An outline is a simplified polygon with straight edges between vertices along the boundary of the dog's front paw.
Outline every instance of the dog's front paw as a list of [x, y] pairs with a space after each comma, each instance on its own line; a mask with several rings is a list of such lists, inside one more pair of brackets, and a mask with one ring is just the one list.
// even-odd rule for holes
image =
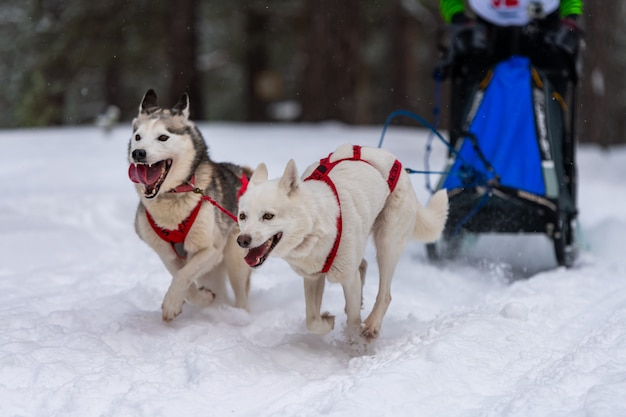
[[377, 338], [378, 338], [380, 330], [380, 325], [374, 325], [370, 324], [366, 323], [364, 323], [361, 330], [361, 334], [364, 339], [368, 342], [369, 342]]
[[185, 298], [185, 300], [191, 304], [204, 307], [209, 305], [216, 299], [216, 295], [211, 289], [204, 287], [197, 287], [194, 283], [189, 289]]
[[184, 302], [184, 298], [176, 295], [169, 291], [166, 295], [162, 304], [162, 320], [168, 322], [172, 320], [182, 312]]
[[359, 356], [363, 355], [367, 353], [370, 340], [364, 337], [361, 331], [360, 326], [347, 326], [344, 331], [346, 339], [346, 347], [351, 356]]
[[334, 327], [335, 321], [335, 317], [328, 312], [324, 312], [319, 320], [314, 320], [307, 323], [307, 329], [312, 333], [322, 335], [326, 334], [331, 331]]

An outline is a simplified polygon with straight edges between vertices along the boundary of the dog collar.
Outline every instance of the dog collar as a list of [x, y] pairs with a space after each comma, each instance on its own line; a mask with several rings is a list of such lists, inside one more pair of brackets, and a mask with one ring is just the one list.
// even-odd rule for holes
[[[359, 161], [367, 163], [371, 165], [370, 162], [361, 158], [361, 145], [353, 145], [353, 156], [349, 158], [345, 158], [331, 162], [330, 160], [332, 153], [325, 158], [321, 159], [318, 166], [304, 181], [314, 180], [323, 181], [330, 187], [334, 194], [338, 205], [339, 211], [337, 218], [337, 234], [332, 247], [320, 272], [325, 274], [329, 271], [336, 257], [338, 250], [342, 234], [342, 214], [341, 205], [337, 190], [332, 180], [329, 176], [330, 171], [338, 164], [345, 161]], [[388, 175], [387, 182], [391, 193], [395, 188], [399, 179], [402, 169], [402, 164], [397, 160], [395, 160]]]
[[195, 173], [190, 179], [190, 180], [170, 190], [169, 192], [177, 193], [184, 192], [191, 192], [195, 190]]

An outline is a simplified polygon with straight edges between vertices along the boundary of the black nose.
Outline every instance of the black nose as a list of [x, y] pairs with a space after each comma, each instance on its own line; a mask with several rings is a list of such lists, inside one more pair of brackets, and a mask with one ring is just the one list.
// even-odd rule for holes
[[251, 243], [251, 239], [250, 235], [239, 235], [237, 238], [237, 243], [238, 243], [240, 247], [245, 248], [249, 247], [250, 243]]
[[132, 151], [132, 157], [135, 162], [145, 162], [146, 158], [146, 151], [143, 149], [137, 149]]

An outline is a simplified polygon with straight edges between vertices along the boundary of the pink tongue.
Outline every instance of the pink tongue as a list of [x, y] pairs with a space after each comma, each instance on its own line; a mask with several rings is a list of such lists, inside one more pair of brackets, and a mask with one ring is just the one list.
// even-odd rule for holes
[[253, 267], [257, 265], [265, 253], [265, 246], [267, 245], [262, 245], [256, 248], [250, 249], [244, 259], [249, 266]]
[[128, 173], [129, 177], [133, 182], [147, 185], [151, 185], [157, 182], [160, 177], [161, 173], [161, 167], [162, 163], [155, 164], [150, 167], [144, 164], [138, 164], [136, 165], [131, 163], [129, 167]]

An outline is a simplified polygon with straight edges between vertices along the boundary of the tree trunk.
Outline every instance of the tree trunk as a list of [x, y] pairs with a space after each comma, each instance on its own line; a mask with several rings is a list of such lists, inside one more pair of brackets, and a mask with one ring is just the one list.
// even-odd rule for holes
[[107, 106], [112, 105], [122, 108], [123, 102], [121, 84], [121, 76], [122, 76], [120, 68], [116, 61], [107, 64], [104, 70], [105, 89], [104, 94], [105, 103]]
[[332, 119], [350, 123], [357, 123], [357, 107], [358, 85], [361, 67], [361, 32], [360, 28], [361, 8], [361, 0], [343, 0], [339, 2], [332, 0], [307, 0], [305, 10], [308, 21], [306, 48], [307, 61], [304, 70], [302, 116], [303, 121], [318, 121]]
[[401, 0], [392, 0], [389, 5], [391, 10], [388, 26], [389, 34], [389, 61], [391, 68], [390, 74], [391, 82], [391, 109], [408, 109], [410, 106], [409, 99], [408, 71], [410, 67], [410, 54], [411, 46], [407, 41], [406, 33], [408, 24], [408, 17], [401, 4]]
[[181, 0], [171, 3], [171, 41], [169, 53], [171, 69], [171, 78], [168, 99], [169, 106], [175, 104], [182, 94], [186, 92], [189, 94], [191, 119], [203, 119], [205, 115], [201, 79], [196, 63], [198, 42], [196, 17], [198, 0]]
[[583, 52], [583, 78], [580, 90], [578, 123], [579, 127], [579, 139], [583, 142], [593, 142], [605, 147], [624, 142], [623, 106], [621, 93], [624, 88], [623, 75], [624, 65], [619, 61], [621, 57], [616, 48], [618, 41], [615, 29], [618, 25], [621, 6], [620, 2], [585, 2], [585, 23], [587, 48]]
[[246, 76], [246, 87], [245, 91], [246, 111], [246, 119], [253, 122], [268, 121], [267, 103], [262, 94], [264, 81], [263, 77], [268, 66], [267, 42], [266, 35], [268, 20], [268, 16], [264, 12], [264, 8], [256, 7], [254, 1], [252, 4], [248, 4], [245, 11], [245, 34], [246, 44], [245, 48], [244, 69]]

